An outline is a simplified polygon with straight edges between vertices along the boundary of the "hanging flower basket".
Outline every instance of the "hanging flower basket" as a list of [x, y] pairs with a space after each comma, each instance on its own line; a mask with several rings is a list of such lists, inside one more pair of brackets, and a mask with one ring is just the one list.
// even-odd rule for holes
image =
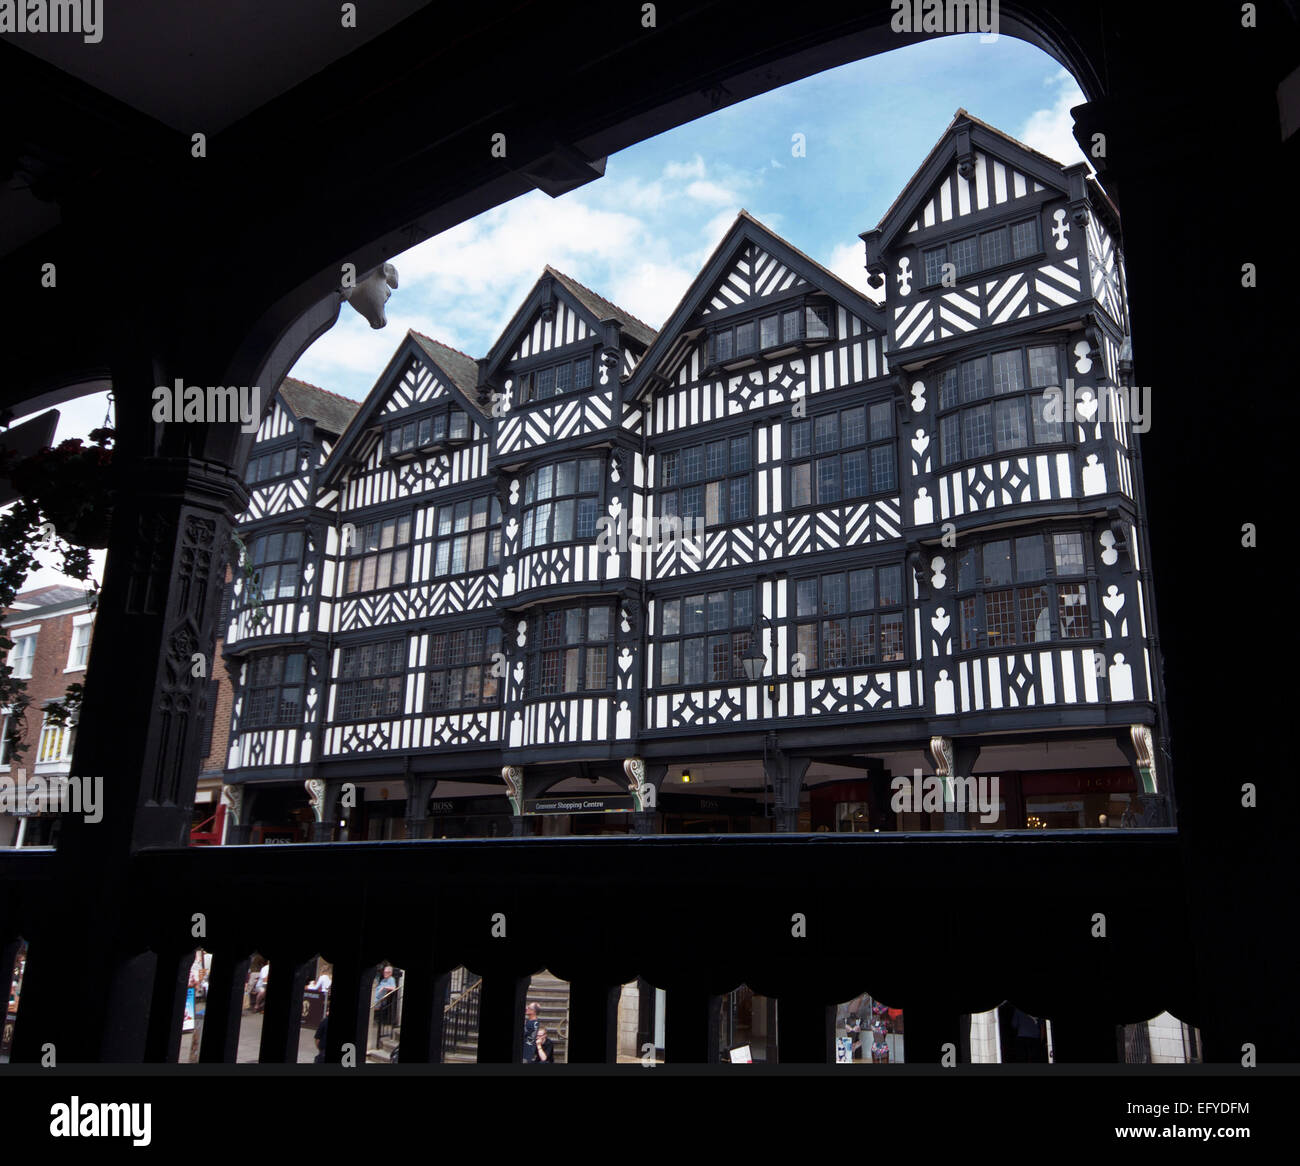
[[14, 465], [9, 474], [13, 487], [25, 498], [31, 500], [64, 540], [74, 545], [89, 548], [105, 548], [108, 544], [113, 504], [110, 480], [112, 430], [98, 429], [89, 434], [93, 444], [85, 445], [78, 439], [66, 440], [54, 447], [41, 450]]

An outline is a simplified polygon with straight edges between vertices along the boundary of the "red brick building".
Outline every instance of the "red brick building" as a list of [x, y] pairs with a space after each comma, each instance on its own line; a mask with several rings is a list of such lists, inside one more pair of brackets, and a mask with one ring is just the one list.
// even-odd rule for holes
[[[0, 782], [20, 776], [52, 778], [69, 775], [75, 727], [54, 724], [45, 713], [49, 703], [63, 699], [70, 684], [82, 682], [89, 656], [94, 618], [89, 593], [81, 587], [57, 584], [21, 593], [3, 618], [3, 626], [14, 645], [7, 660], [16, 678], [25, 679], [29, 703], [24, 714], [16, 715], [9, 709], [0, 710]], [[21, 814], [0, 812], [0, 847], [48, 845], [56, 817], [50, 814]]]

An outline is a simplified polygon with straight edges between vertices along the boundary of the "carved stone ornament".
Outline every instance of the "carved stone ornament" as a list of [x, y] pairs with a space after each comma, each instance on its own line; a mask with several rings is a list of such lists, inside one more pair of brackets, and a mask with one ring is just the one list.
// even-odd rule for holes
[[951, 737], [935, 736], [930, 739], [929, 748], [936, 765], [936, 775], [945, 778], [950, 778], [954, 776], [954, 751]]
[[524, 783], [524, 772], [521, 767], [513, 766], [507, 766], [502, 769], [502, 778], [507, 788], [507, 795], [511, 804], [513, 813], [518, 817], [522, 812], [522, 806]]
[[317, 823], [322, 822], [325, 808], [325, 782], [318, 778], [305, 780], [304, 785], [308, 794], [311, 807]]
[[1144, 788], [1150, 786], [1145, 792], [1158, 793], [1159, 787], [1154, 752], [1154, 742], [1150, 727], [1144, 724], [1135, 724], [1130, 726], [1130, 736], [1135, 750], [1140, 776], [1143, 781]]
[[352, 287], [344, 287], [341, 291], [342, 298], [364, 317], [373, 329], [381, 329], [387, 325], [385, 306], [394, 289], [398, 288], [398, 271], [392, 263], [385, 262]]
[[227, 813], [234, 825], [240, 824], [244, 794], [242, 785], [223, 785], [221, 792], [221, 804], [226, 807]]

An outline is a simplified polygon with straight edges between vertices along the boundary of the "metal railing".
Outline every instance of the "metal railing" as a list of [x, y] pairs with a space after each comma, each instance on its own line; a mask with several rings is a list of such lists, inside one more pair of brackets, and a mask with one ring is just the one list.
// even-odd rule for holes
[[[465, 1052], [472, 1048], [476, 1048], [478, 1039], [482, 978], [477, 977], [457, 992], [453, 992], [453, 985], [449, 982], [448, 993], [451, 998], [443, 1009], [442, 1054], [444, 1060], [453, 1052]], [[462, 969], [457, 969], [462, 980], [466, 978]]]

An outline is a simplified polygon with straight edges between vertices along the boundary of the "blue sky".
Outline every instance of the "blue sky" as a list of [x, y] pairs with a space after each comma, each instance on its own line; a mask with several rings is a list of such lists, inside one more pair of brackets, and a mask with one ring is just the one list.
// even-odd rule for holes
[[[1069, 108], [1085, 100], [1071, 76], [1041, 50], [1005, 35], [989, 45], [974, 35], [934, 39], [838, 68], [717, 112], [609, 157], [605, 177], [555, 201], [535, 191], [393, 257], [401, 282], [388, 304], [388, 327], [376, 332], [352, 309], [297, 362], [292, 375], [355, 399], [365, 397], [409, 326], [478, 358], [486, 353], [548, 262], [657, 328], [662, 324], [742, 207], [854, 286], [866, 289], [859, 232], [874, 227], [961, 107], [1066, 164], [1083, 159], [1070, 133]], [[805, 135], [806, 156], [792, 157], [792, 134]]]

